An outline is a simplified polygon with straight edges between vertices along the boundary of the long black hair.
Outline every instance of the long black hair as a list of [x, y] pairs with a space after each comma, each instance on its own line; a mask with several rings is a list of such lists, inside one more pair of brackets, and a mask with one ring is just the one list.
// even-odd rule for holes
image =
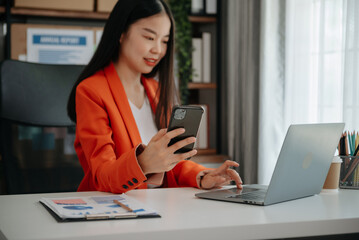
[[166, 3], [162, 0], [118, 0], [111, 13], [105, 25], [101, 40], [91, 60], [81, 73], [73, 87], [69, 97], [67, 108], [68, 114], [71, 120], [76, 122], [76, 88], [83, 80], [91, 76], [111, 63], [117, 61], [119, 57], [120, 44], [119, 40], [122, 34], [126, 32], [131, 24], [143, 18], [149, 17], [157, 14], [163, 12], [167, 14], [171, 22], [170, 36], [167, 45], [167, 52], [158, 65], [149, 73], [143, 76], [150, 78], [157, 75], [159, 82], [159, 87], [157, 93], [159, 100], [156, 111], [155, 118], [156, 125], [159, 129], [167, 126], [169, 113], [175, 101], [178, 101], [178, 95], [175, 89], [173, 66], [174, 50], [174, 37], [175, 27], [172, 14]]

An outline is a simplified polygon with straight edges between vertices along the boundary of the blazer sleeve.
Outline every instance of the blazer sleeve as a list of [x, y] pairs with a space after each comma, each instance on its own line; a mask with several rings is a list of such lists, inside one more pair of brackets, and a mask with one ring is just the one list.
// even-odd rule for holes
[[195, 187], [200, 188], [199, 183], [200, 185], [199, 179], [200, 181], [199, 177], [203, 175], [199, 174], [207, 170], [212, 170], [209, 168], [207, 168], [201, 165], [189, 160], [182, 160], [173, 168], [173, 172], [179, 187]]
[[84, 84], [80, 84], [77, 88], [76, 95], [76, 104], [77, 122], [76, 129], [80, 143], [93, 179], [92, 180], [93, 184], [98, 191], [105, 191], [115, 193], [122, 193], [138, 187], [147, 179], [139, 165], [137, 160], [136, 153], [137, 146], [124, 153], [117, 157], [115, 151], [115, 144], [112, 138], [112, 131], [109, 120], [103, 100], [99, 96], [98, 89], [93, 89], [93, 87], [89, 87]]

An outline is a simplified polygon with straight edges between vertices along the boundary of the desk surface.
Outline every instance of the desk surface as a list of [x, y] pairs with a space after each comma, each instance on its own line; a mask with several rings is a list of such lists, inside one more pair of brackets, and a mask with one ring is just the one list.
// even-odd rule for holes
[[194, 194], [203, 190], [188, 188], [134, 190], [126, 193], [158, 211], [163, 218], [118, 220], [83, 222], [58, 223], [38, 201], [42, 197], [57, 197], [102, 195], [102, 192], [61, 193], [49, 194], [7, 195], [0, 196], [0, 239], [87, 239], [181, 239], [257, 239], [280, 238], [350, 233], [359, 232], [359, 190], [341, 190], [337, 193], [320, 194], [310, 197], [264, 207], [200, 199], [196, 198]]

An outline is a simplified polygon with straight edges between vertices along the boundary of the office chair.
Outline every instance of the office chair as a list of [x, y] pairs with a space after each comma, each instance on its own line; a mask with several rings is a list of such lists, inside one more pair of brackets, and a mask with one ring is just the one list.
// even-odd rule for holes
[[75, 124], [68, 118], [66, 108], [69, 94], [73, 85], [83, 68], [79, 65], [55, 65], [24, 62], [12, 60], [4, 60], [1, 65], [1, 90], [0, 94], [1, 108], [1, 160], [3, 165], [6, 193], [10, 194], [52, 192], [75, 191], [83, 176], [83, 172], [73, 147], [75, 132]]

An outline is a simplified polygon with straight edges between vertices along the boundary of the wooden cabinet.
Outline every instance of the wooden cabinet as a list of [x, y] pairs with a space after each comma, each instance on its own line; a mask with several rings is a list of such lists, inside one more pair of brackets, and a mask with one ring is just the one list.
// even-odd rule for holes
[[[20, 59], [17, 57], [11, 57], [12, 55], [13, 47], [11, 42], [15, 39], [12, 36], [12, 27], [14, 24], [43, 25], [54, 26], [54, 25], [74, 27], [79, 29], [82, 27], [88, 29], [92, 27], [101, 28], [103, 27], [110, 13], [98, 12], [81, 11], [59, 10], [54, 10], [29, 8], [25, 8], [11, 7], [9, 5], [0, 9], [0, 13], [2, 11], [3, 18], [6, 23], [6, 29], [7, 33], [5, 40], [5, 58]], [[25, 49], [26, 39], [22, 39], [23, 42], [21, 47]]]
[[[210, 79], [199, 79], [201, 82], [192, 82], [188, 84], [189, 92], [190, 90], [189, 103], [192, 104], [203, 104], [207, 106], [209, 114], [208, 130], [209, 138], [208, 148], [204, 149], [198, 149], [198, 154], [192, 160], [202, 164], [207, 164], [211, 167], [215, 164], [219, 165], [225, 160], [229, 159], [229, 157], [220, 153], [220, 149], [218, 149], [220, 138], [218, 132], [220, 122], [219, 111], [221, 105], [219, 88], [220, 84], [219, 78], [220, 74], [220, 55], [219, 50], [220, 42], [220, 32], [218, 15], [214, 16], [213, 15], [207, 16], [189, 16], [189, 19], [192, 25], [192, 37], [197, 38], [201, 38], [204, 32], [209, 33], [211, 37], [210, 40], [210, 72], [206, 74], [201, 74], [202, 77], [210, 75]], [[202, 47], [202, 51], [205, 51], [206, 47]], [[205, 71], [204, 66], [201, 71]]]

